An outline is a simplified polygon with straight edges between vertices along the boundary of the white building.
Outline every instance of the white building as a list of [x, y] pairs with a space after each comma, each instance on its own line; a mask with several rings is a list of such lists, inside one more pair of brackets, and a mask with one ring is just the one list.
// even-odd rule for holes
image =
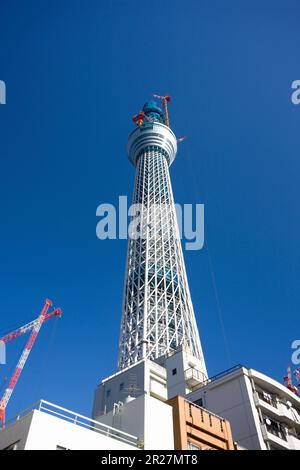
[[162, 401], [166, 401], [168, 397], [167, 388], [167, 378], [166, 369], [158, 364], [148, 359], [144, 359], [137, 363], [102, 380], [96, 389], [93, 410], [93, 416], [95, 419], [104, 414], [112, 411], [116, 403], [123, 402], [129, 396], [135, 398], [146, 393]]
[[166, 369], [150, 360], [145, 359], [103, 380], [96, 389], [93, 410], [93, 418], [128, 433], [136, 435], [145, 449], [174, 449], [172, 407], [166, 403], [168, 398]]
[[139, 445], [137, 437], [113, 428], [105, 424], [96, 422], [89, 418], [42, 400], [7, 423], [5, 428], [0, 433], [0, 450], [116, 450], [137, 450]]
[[201, 384], [196, 385], [193, 391], [186, 397], [191, 401], [205, 408], [222, 416], [230, 421], [234, 441], [242, 447], [253, 450], [258, 449], [264, 450], [287, 449], [300, 449], [300, 398], [293, 393], [283, 385], [269, 377], [257, 371], [241, 366], [237, 366], [222, 373]]

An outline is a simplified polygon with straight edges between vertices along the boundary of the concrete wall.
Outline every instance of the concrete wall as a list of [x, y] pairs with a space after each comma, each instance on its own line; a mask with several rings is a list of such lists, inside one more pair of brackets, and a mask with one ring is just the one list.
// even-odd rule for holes
[[174, 449], [173, 424], [172, 407], [156, 399], [149, 396], [145, 396], [145, 407], [144, 411], [145, 415], [145, 422], [146, 422], [144, 439], [145, 443], [145, 450], [170, 450]]
[[20, 420], [13, 423], [5, 428], [4, 430], [0, 431], [0, 450], [4, 449], [13, 444], [17, 441], [17, 450], [24, 450], [26, 443], [31, 423], [33, 416], [33, 411], [27, 415]]
[[138, 397], [146, 393], [159, 399], [167, 401], [166, 374], [165, 369], [152, 361], [146, 359], [136, 364], [113, 375], [102, 381], [95, 391], [92, 415], [94, 419], [98, 419], [102, 415], [111, 411], [115, 403], [122, 402], [129, 396]]
[[194, 357], [190, 352], [188, 348], [182, 346], [177, 352], [166, 358], [165, 365], [167, 373], [168, 400], [178, 395], [184, 396], [190, 392], [190, 385], [186, 374], [190, 372], [193, 368], [193, 375], [201, 378], [201, 383], [207, 378], [202, 369], [202, 364], [199, 358]]
[[[168, 399], [172, 398], [178, 395], [185, 396], [189, 391], [186, 385], [185, 378], [185, 369], [189, 368], [185, 363], [182, 350], [174, 354], [166, 359], [167, 380], [168, 394]], [[174, 375], [173, 373], [176, 369], [176, 373]]]
[[120, 408], [119, 414], [114, 415], [112, 411], [99, 417], [99, 421], [133, 435], [137, 436], [142, 444], [144, 442], [144, 448], [150, 450], [170, 450], [174, 449], [173, 426], [172, 407], [151, 396], [145, 394], [124, 405]]
[[102, 382], [97, 388], [95, 392], [92, 416], [95, 419], [101, 415], [112, 410], [114, 404], [125, 399], [129, 395], [137, 396], [145, 394], [145, 366], [143, 362], [130, 368], [123, 372], [120, 372], [102, 381]]

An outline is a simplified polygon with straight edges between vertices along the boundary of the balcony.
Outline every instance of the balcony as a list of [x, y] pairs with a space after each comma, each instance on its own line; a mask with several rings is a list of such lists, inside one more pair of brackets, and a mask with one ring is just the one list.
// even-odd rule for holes
[[269, 419], [268, 417], [265, 421], [267, 432], [285, 441], [287, 441], [287, 433], [285, 428], [282, 424]]
[[[269, 419], [265, 417], [264, 424], [261, 424], [261, 429], [264, 440], [270, 444], [272, 448], [290, 450], [300, 450], [300, 435], [298, 430], [293, 428], [288, 429], [288, 428], [279, 423]], [[271, 424], [268, 423], [271, 422]]]
[[280, 401], [278, 404], [278, 411], [279, 413], [282, 417], [291, 427], [292, 423], [296, 423], [296, 424], [300, 425], [300, 415], [298, 410], [289, 403]]
[[271, 406], [277, 409], [278, 408], [277, 403], [277, 399], [275, 395], [272, 395], [263, 391], [257, 390], [257, 394], [259, 399]]
[[254, 394], [254, 399], [256, 406], [260, 407], [265, 413], [276, 421], [277, 420], [283, 423], [289, 428], [291, 428], [295, 426], [300, 428], [300, 413], [286, 397], [282, 397], [276, 394], [273, 394], [264, 390], [257, 388]]
[[204, 373], [194, 368], [190, 368], [185, 371], [185, 379], [187, 386], [191, 389], [192, 389], [202, 383], [206, 380]]
[[273, 446], [277, 448], [284, 449], [289, 449], [290, 447], [288, 428], [280, 422], [270, 417], [265, 415], [263, 418], [263, 422], [261, 425], [261, 429], [264, 440]]

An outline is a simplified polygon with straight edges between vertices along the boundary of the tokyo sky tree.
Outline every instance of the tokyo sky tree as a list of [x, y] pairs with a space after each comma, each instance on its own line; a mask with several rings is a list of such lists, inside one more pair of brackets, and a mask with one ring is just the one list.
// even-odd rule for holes
[[177, 140], [169, 126], [167, 108], [168, 97], [161, 97], [165, 108], [164, 113], [155, 101], [147, 102], [140, 113], [133, 118], [138, 127], [130, 134], [128, 144], [128, 154], [130, 160], [136, 168], [135, 184], [133, 198], [134, 207], [139, 207], [139, 222], [136, 226], [136, 232], [129, 239], [125, 277], [123, 307], [120, 333], [118, 366], [119, 370], [129, 366], [144, 358], [154, 360], [170, 355], [182, 345], [188, 346], [192, 354], [201, 360], [203, 374], [207, 374], [190, 294], [184, 262], [169, 172], [169, 167], [175, 159], [177, 148]]

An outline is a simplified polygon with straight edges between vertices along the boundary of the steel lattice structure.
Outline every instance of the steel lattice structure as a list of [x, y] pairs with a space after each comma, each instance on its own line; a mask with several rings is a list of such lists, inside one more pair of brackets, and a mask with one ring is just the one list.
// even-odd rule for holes
[[174, 160], [177, 150], [176, 137], [169, 127], [165, 125], [164, 114], [154, 102], [145, 104], [142, 114], [145, 118], [129, 137], [128, 150], [129, 158], [136, 168], [136, 173], [133, 203], [140, 206], [140, 215], [139, 236], [129, 238], [125, 278], [123, 307], [120, 336], [118, 368], [122, 369], [144, 358], [155, 359], [171, 354], [182, 345], [188, 346], [192, 354], [201, 360], [203, 373], [207, 375], [186, 274], [178, 227], [169, 171], [169, 166]]

